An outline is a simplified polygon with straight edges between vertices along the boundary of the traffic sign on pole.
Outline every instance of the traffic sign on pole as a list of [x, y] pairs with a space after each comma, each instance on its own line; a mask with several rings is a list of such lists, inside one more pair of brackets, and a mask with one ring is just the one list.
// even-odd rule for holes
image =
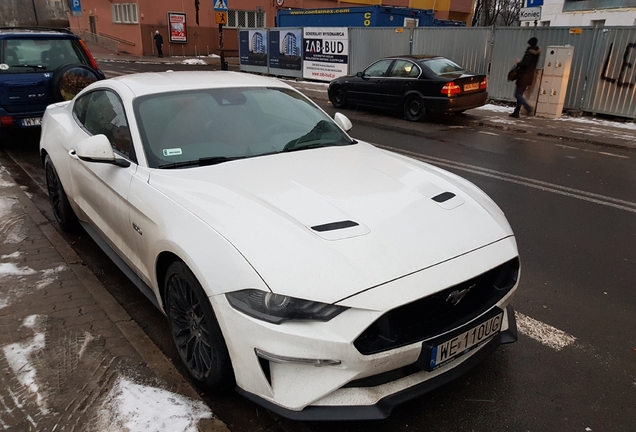
[[213, 0], [213, 7], [215, 11], [226, 11], [226, 13], [228, 9], [227, 0]]
[[82, 13], [81, 0], [72, 0], [71, 3], [71, 7], [72, 15], [81, 17]]

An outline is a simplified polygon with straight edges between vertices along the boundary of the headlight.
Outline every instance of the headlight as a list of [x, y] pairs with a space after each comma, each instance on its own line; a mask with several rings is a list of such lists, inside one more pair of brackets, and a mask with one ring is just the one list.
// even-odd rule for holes
[[232, 307], [248, 315], [271, 323], [278, 324], [290, 320], [305, 320], [328, 321], [348, 308], [345, 307], [305, 300], [253, 289], [248, 289], [225, 294]]

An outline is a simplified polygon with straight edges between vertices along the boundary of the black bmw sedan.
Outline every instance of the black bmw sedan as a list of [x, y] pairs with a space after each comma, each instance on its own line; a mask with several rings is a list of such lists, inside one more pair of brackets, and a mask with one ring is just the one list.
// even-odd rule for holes
[[380, 59], [355, 75], [337, 78], [330, 82], [328, 92], [330, 101], [334, 107], [339, 108], [349, 105], [362, 105], [396, 110], [403, 113], [405, 118], [411, 121], [419, 121], [427, 114], [437, 114], [449, 112], [460, 112], [484, 105], [487, 98], [487, 81], [485, 75], [473, 74], [447, 58], [438, 56], [416, 55], [406, 55]]

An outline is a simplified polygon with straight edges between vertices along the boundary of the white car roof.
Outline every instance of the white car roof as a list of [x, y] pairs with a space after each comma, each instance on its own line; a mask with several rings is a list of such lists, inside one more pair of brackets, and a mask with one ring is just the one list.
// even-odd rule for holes
[[126, 75], [111, 79], [129, 87], [136, 96], [176, 91], [233, 87], [274, 87], [293, 88], [279, 80], [262, 76], [244, 73], [224, 71], [177, 71], [173, 72], [145, 73]]

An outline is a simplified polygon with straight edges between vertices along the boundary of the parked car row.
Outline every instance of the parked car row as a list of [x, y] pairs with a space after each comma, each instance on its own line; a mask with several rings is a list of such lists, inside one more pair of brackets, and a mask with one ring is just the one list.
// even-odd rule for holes
[[[519, 283], [520, 265], [515, 237], [501, 209], [479, 188], [452, 173], [351, 138], [351, 121], [339, 112], [332, 119], [312, 101], [287, 84], [271, 78], [232, 72], [171, 72], [136, 74], [105, 80], [76, 39], [62, 39], [85, 67], [95, 72], [96, 81], [74, 94], [72, 99], [48, 105], [42, 118], [40, 152], [55, 217], [64, 231], [82, 227], [167, 317], [171, 334], [181, 358], [194, 380], [212, 391], [236, 387], [242, 395], [283, 416], [296, 419], [374, 419], [387, 417], [395, 405], [434, 389], [467, 371], [500, 345], [517, 340], [515, 316], [510, 302]], [[437, 57], [393, 57], [375, 63], [358, 76], [332, 82], [328, 94], [339, 106], [364, 100], [367, 82], [410, 88], [400, 96], [380, 91], [375, 96], [403, 108], [411, 121], [434, 109], [465, 109], [485, 97], [485, 77], [470, 76], [453, 63]], [[7, 69], [13, 73], [2, 94], [20, 93], [26, 87], [46, 84], [48, 66], [40, 65], [27, 47], [45, 46], [45, 42], [2, 44], [4, 59], [9, 45], [23, 49]], [[450, 95], [437, 97], [426, 87], [415, 86], [430, 81]], [[38, 114], [21, 107], [21, 128]], [[40, 103], [63, 99], [45, 92]], [[33, 74], [30, 81], [21, 78], [24, 69]], [[444, 80], [426, 80], [433, 72]]]

